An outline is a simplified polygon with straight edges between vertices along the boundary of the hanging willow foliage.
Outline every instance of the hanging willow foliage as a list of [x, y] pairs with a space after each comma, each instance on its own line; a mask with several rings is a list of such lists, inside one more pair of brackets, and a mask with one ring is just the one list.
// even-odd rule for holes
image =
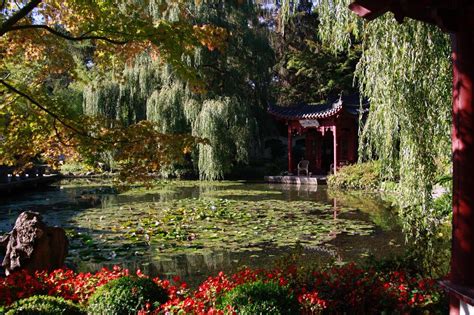
[[199, 145], [199, 176], [203, 179], [212, 179], [221, 178], [230, 171], [233, 162], [248, 162], [250, 148], [256, 132], [256, 119], [252, 118], [249, 106], [236, 98], [225, 97], [204, 101], [202, 108], [194, 124], [193, 136], [202, 137], [208, 139], [212, 145]]
[[[259, 27], [256, 12], [252, 4], [234, 4], [230, 2], [218, 2], [197, 6], [190, 5], [190, 11], [194, 13], [198, 23], [212, 23], [224, 28], [233, 34], [224, 51], [214, 51], [203, 48], [196, 48], [193, 56], [183, 56], [183, 61], [188, 65], [194, 67], [204, 85], [204, 91], [195, 94], [195, 87], [176, 73], [173, 67], [165, 63], [158, 57], [145, 52], [139, 56], [119, 74], [110, 74], [109, 81], [98, 80], [84, 91], [84, 110], [89, 114], [119, 119], [128, 125], [144, 119], [157, 123], [161, 132], [167, 134], [179, 134], [190, 133], [194, 136], [208, 139], [208, 144], [198, 144], [197, 153], [193, 154], [193, 165], [202, 179], [219, 179], [231, 171], [232, 166], [238, 163], [247, 163], [251, 155], [260, 144], [260, 135], [256, 117], [261, 116], [263, 112], [273, 64], [273, 54], [265, 35]], [[168, 168], [161, 171], [165, 176], [174, 171]]]
[[371, 107], [367, 121], [361, 133], [359, 150], [361, 159], [377, 159], [381, 160], [385, 176], [399, 181], [400, 199], [402, 215], [413, 231], [425, 230], [433, 225], [432, 206], [432, 189], [437, 177], [450, 172], [451, 78], [451, 67], [449, 38], [435, 27], [419, 22], [406, 19], [403, 24], [398, 24], [390, 13], [373, 21], [367, 22], [353, 14], [348, 8], [351, 0], [321, 0], [316, 7], [321, 22], [318, 31], [323, 42], [336, 52], [348, 50], [352, 45], [362, 43], [363, 50], [355, 75], [355, 80], [359, 85], [360, 93], [370, 99]]
[[366, 32], [372, 35], [364, 41], [365, 49], [356, 73], [361, 83], [361, 91], [371, 99], [371, 111], [362, 139], [367, 141], [369, 149], [373, 149], [384, 162], [389, 173], [397, 169], [397, 158], [400, 162], [399, 169], [401, 187], [407, 200], [415, 200], [424, 206], [430, 202], [432, 184], [439, 169], [437, 163], [447, 164], [450, 158], [451, 94], [451, 68], [449, 39], [434, 27], [415, 21], [407, 21], [401, 25], [397, 24], [392, 17], [386, 17], [366, 25]]

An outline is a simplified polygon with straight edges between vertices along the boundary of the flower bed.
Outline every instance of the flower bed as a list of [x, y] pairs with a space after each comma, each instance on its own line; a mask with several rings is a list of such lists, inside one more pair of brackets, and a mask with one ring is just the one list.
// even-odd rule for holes
[[[434, 280], [411, 275], [403, 271], [379, 272], [370, 268], [361, 268], [354, 264], [350, 264], [340, 267], [334, 267], [321, 271], [306, 272], [302, 269], [293, 266], [285, 269], [263, 270], [244, 269], [230, 276], [221, 272], [216, 277], [210, 277], [194, 290], [190, 290], [185, 282], [176, 277], [171, 281], [154, 278], [155, 283], [165, 289], [169, 299], [152, 312], [148, 303], [144, 304], [141, 309], [137, 309], [138, 314], [173, 314], [178, 313], [215, 314], [234, 313], [234, 305], [221, 305], [225, 295], [232, 290], [239, 286], [256, 282], [263, 283], [271, 282], [287, 288], [298, 300], [301, 314], [364, 313], [410, 313], [414, 312], [443, 313], [446, 309], [446, 296]], [[129, 275], [127, 271], [115, 266], [113, 270], [102, 269], [96, 273], [76, 273], [71, 270], [57, 270], [51, 273], [39, 272], [32, 275], [22, 271], [0, 279], [0, 301], [6, 309], [15, 301], [35, 295], [44, 295], [59, 296], [79, 304], [86, 306], [89, 298], [98, 287], [112, 280]], [[137, 277], [147, 277], [138, 270]]]

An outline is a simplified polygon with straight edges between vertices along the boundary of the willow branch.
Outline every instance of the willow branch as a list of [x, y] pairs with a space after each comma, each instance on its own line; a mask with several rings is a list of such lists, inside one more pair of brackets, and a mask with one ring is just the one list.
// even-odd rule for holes
[[21, 25], [13, 26], [8, 30], [11, 31], [30, 29], [40, 29], [45, 30], [54, 35], [71, 41], [95, 40], [102, 40], [112, 44], [119, 45], [123, 45], [129, 42], [127, 41], [121, 41], [108, 38], [109, 37], [94, 35], [86, 35], [91, 32], [87, 32], [82, 35], [77, 37], [68, 35], [54, 29], [49, 26], [45, 25], [40, 25], [35, 24], [31, 25]]
[[0, 26], [0, 36], [2, 36], [9, 31], [10, 31], [13, 26], [20, 20], [25, 17], [36, 7], [43, 1], [41, 0], [32, 0], [19, 10], [16, 12], [9, 18]]

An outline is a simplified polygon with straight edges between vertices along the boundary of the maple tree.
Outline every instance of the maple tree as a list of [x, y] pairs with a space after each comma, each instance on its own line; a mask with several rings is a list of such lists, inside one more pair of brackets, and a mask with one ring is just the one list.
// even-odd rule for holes
[[[98, 76], [108, 71], [119, 70], [139, 53], [145, 51], [171, 65], [177, 73], [198, 88], [200, 84], [199, 75], [183, 61], [183, 56], [193, 54], [195, 46], [204, 46], [211, 50], [224, 48], [227, 34], [226, 29], [206, 24], [196, 25], [181, 1], [141, 1], [137, 0], [119, 1], [112, 0], [94, 1], [71, 0], [65, 1], [47, 0], [15, 1], [0, 1], [0, 140], [0, 165], [13, 165], [20, 168], [27, 166], [35, 158], [40, 157], [54, 164], [60, 154], [80, 152], [85, 159], [92, 162], [96, 154], [103, 150], [114, 150], [117, 160], [122, 166], [122, 175], [130, 180], [158, 170], [162, 165], [178, 158], [196, 142], [204, 142], [189, 135], [167, 135], [160, 132], [154, 123], [142, 122], [128, 126], [99, 117], [89, 117], [71, 110], [70, 100], [58, 97], [50, 83], [59, 80], [66, 86], [74, 81], [86, 81], [91, 73]], [[80, 54], [75, 43], [86, 43], [86, 53]]]

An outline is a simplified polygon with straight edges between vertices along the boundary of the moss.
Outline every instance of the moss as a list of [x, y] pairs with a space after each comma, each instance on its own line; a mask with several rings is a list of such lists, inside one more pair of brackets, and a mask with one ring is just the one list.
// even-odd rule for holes
[[73, 315], [85, 315], [86, 313], [84, 309], [80, 306], [64, 299], [60, 297], [38, 295], [17, 301], [7, 308], [6, 315], [60, 315], [64, 314]]

